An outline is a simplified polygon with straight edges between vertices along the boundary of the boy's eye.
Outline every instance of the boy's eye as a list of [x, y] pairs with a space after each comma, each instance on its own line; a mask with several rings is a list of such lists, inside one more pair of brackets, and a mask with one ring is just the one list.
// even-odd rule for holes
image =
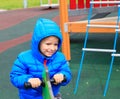
[[46, 43], [46, 45], [51, 45], [51, 43]]
[[[53, 45], [50, 43], [46, 43], [46, 45]], [[55, 45], [54, 43], [54, 46], [58, 46], [57, 42]]]
[[56, 46], [58, 46], [58, 44], [53, 44]]

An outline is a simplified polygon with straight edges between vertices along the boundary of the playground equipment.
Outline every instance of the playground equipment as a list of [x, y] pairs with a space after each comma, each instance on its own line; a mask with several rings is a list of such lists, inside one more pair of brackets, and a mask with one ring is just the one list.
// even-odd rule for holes
[[[86, 21], [69, 22], [68, 16], [68, 12], [67, 1], [65, 0], [60, 0], [60, 21], [61, 31], [63, 36], [63, 40], [62, 51], [65, 55], [68, 61], [69, 60], [71, 59], [70, 52], [70, 45], [69, 32], [76, 33], [86, 33], [84, 45], [84, 48], [82, 50], [82, 56], [80, 64], [80, 68], [78, 72], [78, 75], [75, 89], [74, 93], [78, 92], [77, 91], [78, 85], [78, 83], [80, 79], [80, 75], [82, 68], [83, 61], [84, 59], [84, 55], [86, 51], [106, 52], [112, 53], [111, 61], [107, 79], [104, 91], [104, 96], [106, 96], [106, 91], [107, 93], [109, 83], [112, 70], [113, 63], [115, 55], [116, 56], [120, 56], [120, 54], [117, 54], [116, 51], [116, 44], [118, 36], [118, 32], [120, 31], [119, 27], [120, 23], [119, 24], [120, 10], [120, 5], [119, 7], [120, 1], [116, 0], [86, 0], [86, 4], [85, 1], [83, 4], [82, 0], [78, 1], [78, 5], [81, 3], [82, 3], [82, 6], [78, 6], [76, 6], [76, 0], [70, 0], [70, 10], [73, 11], [73, 9], [77, 9], [78, 12], [82, 14], [87, 13], [89, 14], [88, 19], [88, 21], [84, 20]], [[113, 49], [102, 49], [86, 48], [86, 46], [89, 32], [90, 33], [115, 33], [115, 35]], [[95, 13], [101, 13], [117, 11], [118, 9], [118, 16], [116, 17], [112, 17], [99, 19], [91, 20], [91, 15]], [[107, 20], [108, 22], [104, 21]], [[90, 10], [89, 8], [90, 6]], [[116, 21], [117, 19], [117, 23]], [[78, 10], [79, 9], [81, 10]]]
[[[59, 6], [59, 0], [58, 1], [55, 5], [54, 3], [53, 5], [52, 0], [48, 0], [48, 3], [47, 4], [43, 4], [43, 0], [40, 0], [40, 6], [42, 7], [46, 7], [50, 8]], [[28, 6], [28, 0], [23, 0], [23, 4], [24, 8], [27, 8]]]
[[[42, 91], [43, 99], [56, 99], [54, 96], [52, 89], [52, 85], [50, 85], [55, 83], [55, 80], [54, 79], [50, 79], [49, 77], [49, 73], [47, 65], [46, 66], [47, 61], [45, 59], [44, 63], [44, 67], [43, 74], [42, 73], [43, 80], [41, 84], [42, 88], [43, 87], [42, 89], [43, 93]], [[30, 82], [26, 82], [25, 81], [24, 86], [26, 89], [26, 90], [31, 88], [39, 92], [41, 90], [35, 89], [37, 88], [32, 88], [32, 86]], [[66, 81], [66, 77], [64, 75], [64, 78], [62, 82], [65, 82]]]
[[28, 5], [27, 0], [23, 0], [23, 4], [24, 8], [27, 8]]
[[50, 8], [59, 6], [59, 1], [60, 0], [57, 0], [58, 2], [55, 4], [52, 3], [52, 0], [48, 0], [48, 4], [43, 4], [43, 0], [40, 0], [40, 6], [42, 7], [46, 7]]
[[[86, 51], [99, 52], [103, 52], [112, 53], [111, 62], [110, 61], [110, 66], [107, 79], [104, 91], [104, 94], [102, 95], [106, 96], [106, 95], [108, 88], [109, 83], [111, 74], [112, 72], [113, 63], [115, 55], [116, 56], [120, 56], [120, 54], [115, 54], [116, 52], [116, 45], [118, 36], [118, 32], [120, 29], [119, 25], [120, 19], [120, 1], [100, 1], [96, 0], [98, 1], [94, 0], [96, 1], [90, 1], [90, 7], [88, 17], [88, 22], [86, 26], [86, 34], [84, 44], [84, 46], [82, 50], [82, 55], [80, 63], [80, 67], [78, 73], [77, 82], [76, 80], [76, 85], [74, 93], [78, 92], [77, 91], [78, 85], [80, 79], [80, 75], [82, 70], [82, 67], [84, 59], [85, 53]], [[100, 49], [90, 48], [86, 48], [88, 37], [90, 32], [90, 28], [95, 28], [97, 30], [98, 28], [98, 31], [100, 27], [101, 28], [106, 29], [104, 28], [110, 29], [112, 28], [113, 29], [115, 33], [114, 42], [113, 49]], [[101, 4], [105, 6], [109, 4], [112, 4], [117, 5], [118, 9], [118, 15], [116, 20], [116, 24], [115, 25], [107, 24], [109, 25], [105, 24], [100, 24], [96, 23], [98, 24], [95, 23], [95, 24], [91, 22], [91, 18], [93, 10], [93, 5], [96, 4], [102, 5]]]
[[[70, 8], [68, 13], [68, 8], [67, 4], [68, 6], [67, 0], [60, 0], [59, 2], [60, 6], [59, 4], [60, 14], [60, 21], [61, 31], [63, 35], [63, 40], [62, 51], [65, 55], [67, 60], [71, 60], [70, 49], [70, 45], [69, 34], [70, 32], [75, 33], [84, 33], [86, 32], [86, 28], [87, 22], [86, 20], [82, 21], [77, 21], [71, 22], [70, 23], [68, 14], [71, 15], [71, 13], [74, 13], [74, 9], [79, 15], [82, 14], [88, 14], [90, 5], [90, 0], [86, 0], [87, 1], [86, 2], [82, 2], [82, 1], [86, 1], [85, 0], [78, 0], [78, 4], [76, 4], [76, 0], [70, 0]], [[93, 14], [98, 13], [107, 13], [117, 11], [117, 7], [116, 4], [111, 3], [109, 4], [102, 4], [96, 3], [98, 4], [93, 4], [94, 8], [93, 10], [92, 8]], [[102, 24], [107, 25], [111, 24], [112, 25], [116, 25], [116, 23], [114, 21], [109, 18], [105, 19], [107, 18], [103, 18], [101, 19], [96, 19], [91, 21], [91, 23], [96, 24]], [[95, 28], [91, 28], [89, 32], [92, 33], [108, 33], [108, 29], [109, 31], [109, 33], [115, 33], [115, 32], [114, 28], [102, 28], [96, 29], [97, 27]], [[101, 0], [95, 0], [94, 1], [98, 2]], [[116, 2], [116, 0], [112, 0], [114, 2]], [[115, 21], [117, 17], [114, 17]], [[107, 2], [112, 1], [110, 0], [109, 1], [105, 1]], [[103, 21], [105, 20], [110, 20], [108, 21]], [[100, 21], [103, 20], [102, 22]], [[102, 0], [104, 1], [106, 0]], [[83, 6], [80, 6], [81, 5]]]

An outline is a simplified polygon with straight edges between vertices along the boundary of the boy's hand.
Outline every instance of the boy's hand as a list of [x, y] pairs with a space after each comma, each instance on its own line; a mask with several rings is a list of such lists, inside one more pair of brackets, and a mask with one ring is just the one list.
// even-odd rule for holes
[[31, 84], [32, 88], [36, 88], [40, 86], [42, 82], [39, 78], [31, 78], [27, 81]]
[[53, 77], [55, 81], [55, 83], [53, 84], [57, 84], [61, 83], [64, 79], [64, 75], [60, 73], [59, 74], [55, 74]]

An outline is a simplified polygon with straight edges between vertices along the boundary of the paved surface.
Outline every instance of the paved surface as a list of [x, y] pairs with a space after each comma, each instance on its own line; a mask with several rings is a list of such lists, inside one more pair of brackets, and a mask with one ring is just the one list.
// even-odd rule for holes
[[42, 10], [40, 8], [36, 8], [32, 9], [34, 8], [28, 8], [30, 9], [26, 9], [22, 10], [23, 9], [17, 10], [5, 11], [0, 13], [0, 22], [2, 22], [2, 24], [0, 24], [0, 29], [5, 29], [17, 24], [28, 19], [32, 18], [36, 16], [38, 16], [49, 13], [49, 12], [58, 11], [56, 9], [48, 10], [50, 9]]
[[[42, 17], [51, 19], [55, 21], [59, 24], [59, 13], [58, 9], [45, 9], [35, 8], [31, 8], [29, 9], [19, 10], [15, 10], [3, 12], [0, 15], [0, 22], [3, 24], [0, 24], [0, 33], [1, 31], [0, 36], [1, 34], [0, 39], [0, 44], [2, 47], [0, 51], [0, 52], [4, 52], [2, 51], [6, 50], [11, 47], [16, 46], [16, 44], [20, 44], [31, 39], [31, 34], [34, 28], [34, 25], [36, 21], [39, 17]], [[85, 15], [81, 16], [77, 17], [79, 16], [74, 17], [70, 17], [70, 21], [74, 21], [78, 19], [80, 20], [81, 19], [87, 16]], [[14, 44], [12, 43], [13, 41], [14, 43]], [[26, 38], [28, 39], [25, 39]]]

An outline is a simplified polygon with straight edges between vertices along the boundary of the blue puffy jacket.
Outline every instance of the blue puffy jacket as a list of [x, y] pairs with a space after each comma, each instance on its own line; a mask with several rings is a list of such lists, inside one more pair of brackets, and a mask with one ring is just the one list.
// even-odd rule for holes
[[44, 68], [43, 63], [45, 59], [47, 60], [47, 64], [49, 72], [50, 79], [57, 73], [61, 73], [65, 75], [67, 79], [67, 81], [57, 85], [53, 85], [52, 83], [52, 89], [55, 97], [59, 92], [60, 86], [63, 86], [69, 83], [71, 79], [71, 74], [70, 69], [64, 55], [61, 52], [57, 51], [50, 57], [46, 57], [39, 52], [39, 50], [38, 46], [40, 41], [45, 38], [49, 36], [55, 36], [59, 38], [58, 50], [60, 49], [62, 42], [62, 37], [59, 26], [54, 22], [48, 19], [40, 18], [37, 22], [35, 26], [34, 32], [32, 38], [31, 50], [30, 50], [20, 53], [14, 63], [12, 70], [10, 74], [10, 79], [13, 85], [19, 89], [19, 95], [20, 99], [43, 99], [42, 96], [42, 88], [41, 86], [35, 89], [33, 89], [31, 88], [26, 90], [24, 87], [24, 83], [28, 81], [29, 78], [40, 78], [42, 81], [42, 75]]

